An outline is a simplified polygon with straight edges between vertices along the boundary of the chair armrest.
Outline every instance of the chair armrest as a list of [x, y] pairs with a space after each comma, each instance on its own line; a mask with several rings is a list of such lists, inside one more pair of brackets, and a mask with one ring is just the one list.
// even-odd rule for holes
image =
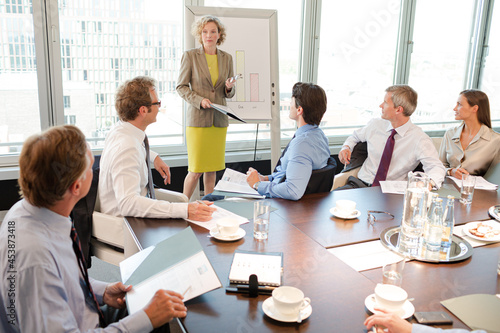
[[332, 187], [332, 190], [345, 185], [349, 176], [353, 176], [356, 177], [361, 167], [360, 167], [353, 169], [346, 172], [342, 172], [334, 176], [334, 182]]
[[186, 195], [182, 193], [174, 191], [158, 188], [156, 188], [155, 191], [156, 199], [171, 202], [178, 202], [187, 203], [189, 200]]
[[117, 217], [95, 211], [94, 210], [93, 217], [92, 236], [96, 238], [100, 242], [114, 246], [123, 249], [124, 247], [124, 222], [123, 217]]

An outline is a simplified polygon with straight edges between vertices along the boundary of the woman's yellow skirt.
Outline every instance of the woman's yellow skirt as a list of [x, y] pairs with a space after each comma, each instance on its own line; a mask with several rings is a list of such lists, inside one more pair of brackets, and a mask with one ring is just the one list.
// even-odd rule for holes
[[225, 145], [226, 141], [227, 127], [213, 127], [186, 127], [186, 134], [188, 158], [188, 171], [197, 173], [212, 172], [222, 170], [225, 168]]

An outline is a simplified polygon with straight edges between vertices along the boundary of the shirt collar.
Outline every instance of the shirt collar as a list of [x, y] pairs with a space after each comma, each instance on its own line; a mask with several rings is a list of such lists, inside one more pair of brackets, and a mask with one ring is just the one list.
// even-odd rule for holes
[[[413, 125], [410, 119], [405, 123], [397, 128], [395, 128], [397, 134], [399, 134], [402, 138], [405, 134], [410, 128]], [[393, 128], [391, 123], [388, 120], [388, 123], [386, 131], [388, 132], [392, 131]]]
[[306, 124], [297, 129], [295, 136], [302, 134], [308, 131], [319, 127], [316, 125]]
[[60, 233], [62, 228], [63, 232], [69, 236], [71, 228], [72, 223], [70, 218], [58, 214], [46, 208], [41, 207], [37, 207], [28, 202], [26, 199], [22, 199], [22, 204], [25, 209], [38, 221], [46, 226], [46, 228], [54, 231]]
[[143, 140], [144, 142], [145, 135], [146, 135], [144, 131], [140, 129], [128, 122], [121, 121], [118, 123], [126, 129], [126, 130], [130, 132], [130, 134], [142, 142]]
[[[491, 131], [489, 131], [489, 129], [486, 125], [482, 124], [478, 133], [479, 134], [479, 138], [481, 138], [487, 141], [491, 141]], [[462, 124], [456, 128], [452, 137], [453, 142], [459, 142], [461, 135], [462, 132], [464, 128], [465, 125], [462, 121]]]

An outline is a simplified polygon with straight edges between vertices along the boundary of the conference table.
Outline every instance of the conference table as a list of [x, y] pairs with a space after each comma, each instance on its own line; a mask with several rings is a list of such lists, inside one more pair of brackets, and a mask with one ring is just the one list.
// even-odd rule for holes
[[[312, 314], [301, 323], [285, 323], [273, 320], [264, 314], [262, 303], [270, 296], [262, 294], [253, 299], [243, 294], [226, 293], [224, 288], [217, 289], [186, 302], [188, 316], [180, 321], [184, 328], [189, 332], [366, 332], [363, 322], [371, 314], [365, 307], [365, 299], [382, 279], [381, 268], [358, 272], [329, 252], [328, 248], [369, 241], [378, 239], [381, 231], [392, 226], [399, 226], [403, 208], [403, 195], [385, 194], [377, 187], [307, 195], [297, 202], [280, 199], [270, 199], [273, 207], [268, 241], [254, 240], [252, 222], [240, 226], [246, 231], [245, 237], [235, 242], [222, 242], [210, 237], [208, 230], [181, 219], [152, 219], [126, 217], [126, 224], [139, 248], [145, 248], [161, 241], [190, 226], [193, 230], [223, 285], [227, 286], [230, 267], [235, 249], [262, 252], [283, 252], [284, 269], [283, 284], [300, 288], [306, 296], [311, 298]], [[500, 283], [496, 273], [500, 243], [475, 248], [471, 258], [457, 263], [436, 264], [413, 261], [407, 262], [403, 275], [403, 288], [415, 299], [413, 303], [417, 311], [444, 311], [449, 313], [454, 323], [442, 328], [468, 328], [460, 320], [440, 305], [440, 301], [454, 297], [475, 293], [500, 294]], [[487, 211], [489, 207], [500, 204], [500, 192], [475, 190], [473, 204], [467, 207], [457, 201], [455, 205], [456, 225], [472, 221], [489, 219]], [[355, 200], [361, 215], [358, 219], [346, 220], [333, 217], [329, 211], [339, 199]], [[395, 219], [382, 218], [373, 225], [367, 224], [367, 210], [381, 210], [395, 214]]]

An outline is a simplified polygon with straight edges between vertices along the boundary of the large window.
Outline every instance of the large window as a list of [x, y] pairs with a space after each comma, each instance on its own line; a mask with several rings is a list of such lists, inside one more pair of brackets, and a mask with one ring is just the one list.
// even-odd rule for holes
[[[425, 122], [454, 121], [454, 109], [459, 92], [463, 90], [467, 75], [467, 66], [468, 52], [471, 41], [471, 29], [474, 11], [474, 0], [418, 0], [416, 4], [415, 22], [413, 36], [413, 49], [411, 55], [411, 63], [408, 84], [414, 88], [419, 94], [417, 109], [412, 117], [412, 122]], [[440, 125], [445, 128], [451, 125]]]
[[338, 128], [345, 126], [361, 125], [380, 114], [379, 106], [383, 99], [385, 88], [392, 84], [393, 80], [397, 42], [400, 10], [399, 1], [374, 0], [366, 1], [349, 1], [335, 0], [322, 2], [321, 33], [318, 69], [318, 84], [326, 90], [328, 101], [328, 109], [323, 119], [323, 126], [327, 128], [337, 127], [333, 129], [327, 129], [327, 135], [352, 133], [353, 128]]
[[35, 40], [33, 18], [31, 6], [27, 0], [23, 1], [0, 1], [0, 134], [0, 155], [15, 155], [19, 153], [23, 142], [27, 137], [41, 129], [40, 120], [36, 57], [35, 52]]
[[[500, 119], [500, 4], [498, 0], [493, 10], [491, 27], [486, 54], [485, 65], [480, 85], [480, 89], [484, 91], [489, 97], [492, 119]], [[497, 120], [495, 126], [499, 125]]]
[[[295, 131], [295, 122], [288, 118], [292, 85], [298, 81], [315, 81], [327, 91], [328, 109], [321, 124], [333, 145], [341, 143], [356, 127], [363, 126], [370, 118], [378, 117], [385, 87], [397, 83], [407, 83], [419, 92], [419, 105], [412, 119], [417, 123], [427, 123], [424, 128], [439, 136], [450, 125], [457, 96], [462, 89], [479, 88], [489, 95], [494, 125], [499, 126], [500, 119], [500, 6], [494, 7], [494, 0], [286, 0], [118, 0], [96, 1], [68, 0], [0, 0], [0, 166], [16, 165], [18, 154], [26, 137], [52, 126], [68, 123], [80, 126], [96, 151], [102, 146], [105, 135], [117, 120], [114, 102], [116, 88], [126, 80], [139, 75], [147, 75], [156, 79], [162, 106], [156, 123], [148, 127], [150, 142], [162, 155], [178, 155], [173, 166], [186, 165], [183, 102], [175, 90], [186, 31], [183, 20], [185, 5], [266, 9], [277, 9], [278, 16], [281, 137], [283, 147]], [[268, 124], [230, 124], [227, 148], [229, 161], [250, 160], [255, 143], [265, 155], [270, 146]]]
[[76, 125], [83, 130], [93, 147], [102, 147], [105, 135], [118, 119], [114, 105], [114, 98], [117, 87], [125, 81], [139, 75], [149, 75], [158, 81], [158, 95], [163, 104], [155, 123], [148, 127], [147, 132], [152, 145], [169, 145], [172, 151], [174, 145], [183, 144], [183, 121], [182, 102], [175, 90], [182, 51], [182, 23], [183, 1], [145, 0], [123, 1], [118, 0], [92, 1], [67, 0], [59, 3], [62, 78], [65, 98], [71, 98], [71, 108], [64, 108], [65, 119], [76, 119]]

